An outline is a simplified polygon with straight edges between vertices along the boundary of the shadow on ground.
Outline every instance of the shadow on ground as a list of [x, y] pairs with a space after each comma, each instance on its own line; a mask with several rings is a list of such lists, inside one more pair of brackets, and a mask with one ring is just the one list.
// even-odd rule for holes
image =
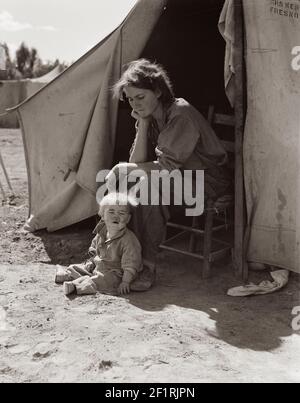
[[88, 258], [88, 250], [94, 235], [92, 233], [97, 223], [96, 216], [77, 224], [52, 233], [50, 233], [45, 230], [39, 231], [34, 234], [36, 237], [40, 238], [49, 259], [45, 261], [39, 261], [42, 263], [67, 265], [75, 263], [81, 263]]
[[[156, 286], [147, 293], [139, 294], [130, 294], [129, 299], [130, 303], [146, 311], [159, 311], [171, 305], [183, 307], [187, 309], [205, 312], [215, 323], [215, 330], [206, 329], [209, 335], [239, 348], [249, 349], [257, 351], [271, 351], [280, 347], [283, 338], [290, 336], [294, 333], [291, 326], [293, 307], [300, 305], [300, 288], [299, 275], [292, 274], [288, 286], [280, 291], [270, 295], [235, 298], [227, 296], [227, 289], [241, 284], [241, 281], [234, 276], [231, 264], [214, 266], [212, 277], [207, 280], [201, 280], [201, 263], [192, 259], [182, 258], [169, 253], [161, 256], [159, 266]], [[257, 283], [270, 277], [267, 272], [250, 274], [250, 280]]]
[[[300, 305], [300, 288], [299, 275], [292, 274], [288, 286], [282, 290], [271, 295], [236, 298], [226, 296], [229, 288], [242, 284], [242, 281], [235, 277], [230, 261], [214, 264], [211, 278], [207, 280], [201, 280], [201, 262], [192, 258], [166, 252], [162, 252], [159, 258], [156, 284], [150, 291], [143, 293], [132, 293], [127, 298], [130, 303], [142, 310], [151, 312], [162, 311], [170, 305], [203, 312], [215, 323], [215, 330], [207, 329], [207, 335], [240, 348], [258, 351], [271, 351], [281, 347], [282, 339], [293, 334], [291, 326], [293, 308]], [[49, 257], [50, 261], [44, 263], [67, 265], [74, 263], [79, 263], [87, 259], [87, 251], [92, 239], [92, 230], [95, 225], [95, 218], [51, 234], [45, 231], [41, 231], [36, 234], [41, 240]], [[251, 273], [249, 280], [255, 283], [271, 278], [268, 272]]]

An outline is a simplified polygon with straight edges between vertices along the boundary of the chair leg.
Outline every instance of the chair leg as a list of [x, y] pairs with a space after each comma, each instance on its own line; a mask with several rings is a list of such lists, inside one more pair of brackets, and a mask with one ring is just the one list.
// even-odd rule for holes
[[[197, 238], [195, 234], [193, 232], [190, 237], [189, 246], [189, 251], [192, 253], [194, 253], [196, 248]], [[192, 228], [198, 228], [198, 217], [193, 217], [192, 226]]]
[[209, 278], [211, 273], [211, 264], [210, 257], [211, 253], [212, 237], [212, 232], [214, 215], [214, 211], [210, 209], [206, 212], [205, 217], [205, 223], [204, 244], [204, 249], [203, 254], [204, 258], [203, 267], [202, 278], [205, 279]]

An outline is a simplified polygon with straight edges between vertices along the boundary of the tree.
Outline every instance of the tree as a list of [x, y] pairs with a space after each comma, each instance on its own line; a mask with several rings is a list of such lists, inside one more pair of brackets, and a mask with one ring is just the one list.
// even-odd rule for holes
[[6, 58], [6, 71], [1, 74], [0, 79], [4, 80], [8, 80], [28, 78], [33, 78], [42, 76], [46, 74], [52, 70], [57, 66], [59, 66], [59, 71], [61, 72], [69, 66], [65, 63], [61, 63], [58, 58], [54, 61], [48, 61], [44, 62], [39, 56], [37, 49], [33, 48], [29, 48], [23, 41], [17, 50], [13, 59], [11, 58], [9, 49], [7, 43], [0, 43], [5, 50]]
[[5, 74], [1, 78], [6, 80], [10, 80], [15, 78], [16, 73], [16, 69], [14, 63], [11, 58], [9, 48], [6, 42], [0, 44], [3, 48], [5, 52], [6, 60], [6, 69]]
[[59, 68], [60, 73], [68, 67], [68, 65], [64, 63], [62, 63], [57, 58], [54, 62], [50, 61], [44, 62], [39, 58], [38, 58], [35, 64], [34, 71], [34, 77], [40, 77], [46, 74], [51, 71], [56, 67], [58, 66]]
[[34, 48], [29, 49], [23, 41], [18, 49], [17, 48], [16, 54], [16, 58], [17, 68], [24, 78], [32, 78], [34, 74], [34, 67], [36, 62], [38, 58], [38, 53], [36, 49]]

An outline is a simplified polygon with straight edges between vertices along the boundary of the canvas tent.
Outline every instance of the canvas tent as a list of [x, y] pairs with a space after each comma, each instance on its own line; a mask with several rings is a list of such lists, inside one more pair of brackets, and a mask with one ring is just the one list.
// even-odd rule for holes
[[[203, 113], [211, 103], [224, 112], [231, 111], [224, 89], [223, 69], [225, 64], [227, 92], [235, 103], [236, 123], [236, 173], [235, 253], [242, 269], [243, 231], [243, 172], [246, 180], [246, 197], [250, 224], [249, 241], [249, 257], [254, 261], [274, 264], [299, 272], [298, 253], [299, 216], [296, 203], [299, 186], [298, 170], [299, 128], [297, 109], [299, 105], [299, 74], [291, 69], [290, 52], [292, 47], [300, 43], [299, 16], [299, 0], [288, 1], [290, 9], [287, 14], [287, 3], [273, 0], [244, 0], [244, 33], [241, 23], [241, 0], [194, 0], [140, 0], [122, 24], [110, 35], [41, 91], [17, 107], [22, 127], [29, 179], [31, 230], [44, 228], [53, 231], [88, 218], [98, 212], [95, 197], [97, 186], [95, 178], [99, 170], [108, 169], [117, 161], [126, 159], [134, 131], [127, 104], [121, 105], [111, 97], [110, 88], [120, 76], [123, 64], [142, 56], [153, 58], [166, 66], [175, 85], [176, 94], [186, 98]], [[245, 132], [244, 169], [242, 165], [243, 115], [242, 46], [244, 35], [246, 39], [246, 56], [248, 108]], [[219, 34], [217, 24], [223, 7], [221, 29], [227, 44], [225, 54], [225, 43]]]
[[19, 104], [32, 95], [38, 91], [44, 86], [50, 82], [61, 73], [61, 68], [57, 66], [44, 76], [33, 79], [10, 80], [6, 80], [0, 81], [0, 127], [7, 128], [15, 128], [19, 127], [17, 115], [13, 113], [7, 114], [6, 113], [2, 114], [7, 108], [11, 108], [17, 104]]
[[49, 83], [55, 79], [62, 71], [62, 67], [58, 65], [57, 66], [52, 69], [52, 70], [40, 77], [29, 79], [26, 80], [26, 97], [30, 97], [38, 91], [45, 85]]
[[288, 1], [262, 0], [250, 1], [244, 0], [244, 7], [247, 44], [246, 55], [248, 105], [244, 144], [245, 184], [249, 219], [251, 226], [248, 253], [248, 260], [274, 265], [300, 273], [300, 245], [299, 241], [300, 229], [299, 213], [300, 167], [300, 142], [300, 71], [293, 68], [293, 48], [300, 43], [300, 4], [298, 0]]

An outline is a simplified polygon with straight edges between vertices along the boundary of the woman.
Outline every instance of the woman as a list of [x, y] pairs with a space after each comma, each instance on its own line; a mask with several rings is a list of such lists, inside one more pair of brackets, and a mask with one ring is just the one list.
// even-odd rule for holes
[[[118, 174], [121, 168], [126, 168], [130, 171], [134, 169], [142, 169], [148, 173], [154, 170], [166, 170], [170, 172], [174, 170], [205, 170], [205, 198], [215, 200], [227, 190], [230, 185], [230, 180], [226, 171], [227, 155], [225, 150], [209, 124], [197, 110], [182, 98], [175, 98], [170, 80], [165, 70], [159, 65], [144, 59], [140, 59], [129, 64], [121, 78], [114, 87], [114, 93], [121, 101], [126, 97], [132, 109], [132, 115], [136, 120], [136, 137], [130, 153], [129, 163], [117, 164], [110, 173]], [[133, 229], [142, 243], [144, 265], [148, 267], [153, 274], [155, 270], [155, 257], [159, 250], [159, 245], [163, 239], [168, 213], [164, 206], [139, 206], [133, 219]], [[112, 175], [108, 175], [108, 185], [112, 179]]]

